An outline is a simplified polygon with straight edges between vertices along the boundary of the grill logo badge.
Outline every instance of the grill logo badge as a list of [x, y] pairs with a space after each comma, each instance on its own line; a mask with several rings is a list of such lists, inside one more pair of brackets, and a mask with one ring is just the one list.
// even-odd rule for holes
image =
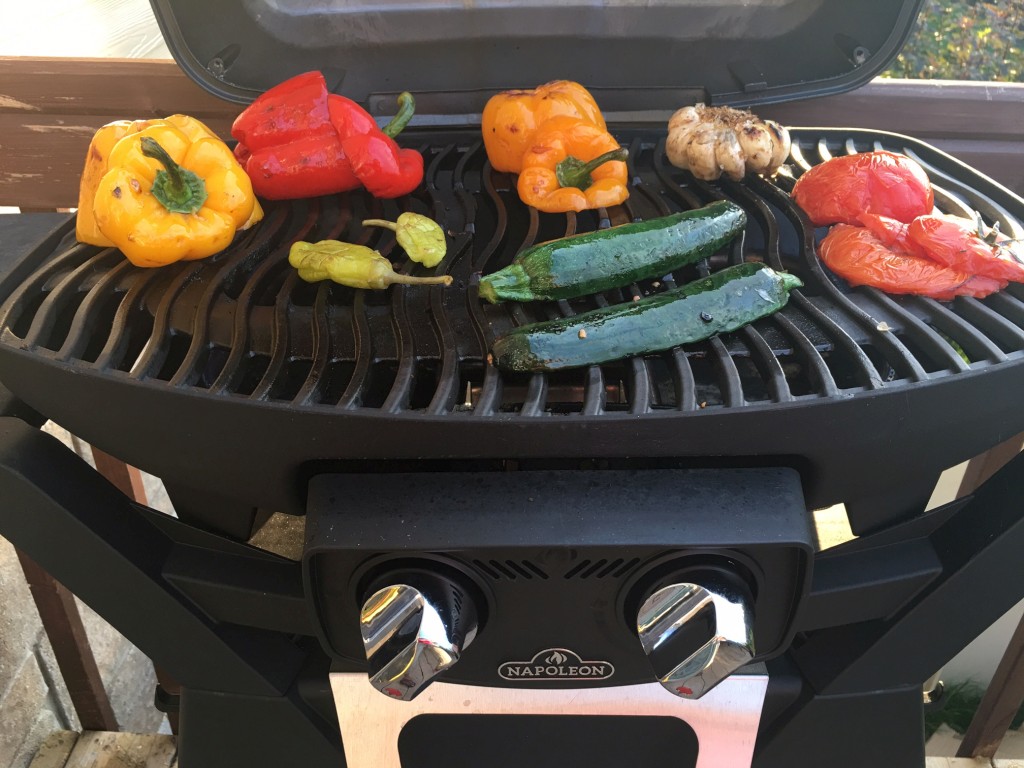
[[584, 661], [576, 652], [563, 648], [551, 648], [539, 652], [529, 661], [507, 661], [498, 668], [498, 673], [501, 678], [512, 681], [590, 680], [602, 680], [610, 678], [614, 673], [614, 666], [608, 661]]

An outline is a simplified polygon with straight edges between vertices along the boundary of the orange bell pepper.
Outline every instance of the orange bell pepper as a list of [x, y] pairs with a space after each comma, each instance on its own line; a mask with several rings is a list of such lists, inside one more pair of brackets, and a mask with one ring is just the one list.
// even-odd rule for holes
[[619, 204], [629, 197], [628, 170], [625, 161], [628, 154], [606, 130], [574, 117], [563, 116], [550, 119], [535, 133], [532, 146], [525, 153], [518, 181], [518, 192], [522, 201], [542, 211], [555, 213], [591, 209]]
[[533, 134], [545, 121], [558, 116], [570, 116], [594, 125], [603, 130], [607, 128], [604, 119], [592, 95], [579, 83], [559, 79], [532, 90], [513, 90], [500, 93], [491, 98], [485, 106], [482, 117], [482, 132], [486, 152], [493, 168], [499, 171], [520, 172], [523, 154], [533, 143]]

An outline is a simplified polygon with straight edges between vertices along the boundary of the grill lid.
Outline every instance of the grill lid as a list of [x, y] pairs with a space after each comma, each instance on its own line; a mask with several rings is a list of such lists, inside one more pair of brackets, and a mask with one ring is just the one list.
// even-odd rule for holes
[[606, 116], [668, 110], [699, 100], [716, 104], [753, 105], [837, 93], [857, 88], [884, 69], [904, 44], [923, 0], [726, 0], [722, 2], [703, 0], [606, 0], [599, 2], [580, 0], [379, 0], [150, 0], [172, 54], [187, 74], [217, 96], [243, 104], [288, 77], [313, 69], [324, 71], [330, 87], [384, 115], [393, 110], [394, 95], [405, 89], [416, 93], [421, 123], [425, 117], [472, 120], [493, 92], [561, 79], [576, 79], [593, 91]]

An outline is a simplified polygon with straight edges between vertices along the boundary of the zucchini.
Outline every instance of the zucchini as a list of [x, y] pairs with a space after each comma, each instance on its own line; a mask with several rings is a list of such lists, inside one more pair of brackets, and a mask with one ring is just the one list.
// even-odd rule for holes
[[525, 372], [548, 371], [584, 366], [667, 349], [683, 344], [704, 340], [718, 333], [732, 331], [777, 311], [787, 303], [790, 289], [802, 286], [800, 279], [788, 273], [779, 273], [760, 263], [743, 263], [674, 289], [639, 300], [590, 311], [571, 317], [521, 326], [498, 338], [493, 345], [493, 362], [504, 370]]
[[683, 266], [712, 255], [742, 232], [746, 223], [746, 215], [742, 209], [728, 201], [718, 201], [702, 208], [541, 243], [521, 251], [509, 266], [480, 279], [479, 295], [493, 304], [503, 300], [525, 301], [566, 299], [595, 293], [626, 285], [642, 279], [661, 277]]

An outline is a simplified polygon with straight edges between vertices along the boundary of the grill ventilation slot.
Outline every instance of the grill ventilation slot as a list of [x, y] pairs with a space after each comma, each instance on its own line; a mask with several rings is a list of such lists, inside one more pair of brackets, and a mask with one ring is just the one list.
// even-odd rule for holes
[[537, 565], [528, 560], [507, 560], [501, 561], [493, 559], [488, 561], [474, 560], [473, 564], [484, 574], [491, 579], [497, 581], [505, 580], [512, 581], [519, 579], [531, 580], [536, 578], [544, 580], [548, 579], [547, 573]]
[[563, 575], [565, 580], [597, 578], [602, 579], [608, 577], [621, 578], [631, 571], [640, 561], [636, 558], [626, 561], [620, 557], [609, 562], [606, 558], [593, 561], [586, 559], [581, 561]]

